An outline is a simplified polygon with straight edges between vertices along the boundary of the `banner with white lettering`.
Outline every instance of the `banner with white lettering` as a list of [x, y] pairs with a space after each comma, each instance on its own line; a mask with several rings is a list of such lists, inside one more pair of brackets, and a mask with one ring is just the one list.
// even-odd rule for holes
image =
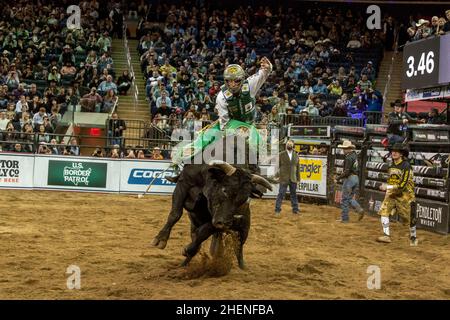
[[0, 187], [7, 188], [32, 188], [33, 186], [34, 155], [27, 155], [7, 153], [0, 153]]
[[298, 185], [298, 190], [299, 194], [312, 197], [316, 197], [327, 198], [327, 156], [312, 156], [302, 155], [299, 157], [300, 169], [300, 182]]
[[449, 232], [450, 224], [450, 214], [448, 204], [435, 201], [430, 201], [422, 199], [417, 199], [416, 208], [415, 207], [418, 228], [445, 234]]
[[79, 157], [59, 157], [40, 155], [35, 156], [35, 164], [34, 187], [48, 189], [63, 189], [85, 191], [118, 192], [120, 183], [120, 160], [100, 160], [95, 158]]
[[165, 170], [171, 165], [169, 161], [140, 160], [136, 159], [130, 160], [122, 159], [121, 162], [120, 192], [129, 193], [144, 193], [150, 183], [153, 183], [148, 192], [150, 194], [154, 193], [157, 194], [172, 194], [176, 185], [165, 178], [174, 174], [172, 169]]

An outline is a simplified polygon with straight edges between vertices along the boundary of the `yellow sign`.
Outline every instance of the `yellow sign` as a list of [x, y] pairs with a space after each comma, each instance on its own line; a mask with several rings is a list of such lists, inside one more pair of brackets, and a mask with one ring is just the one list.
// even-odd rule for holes
[[301, 181], [308, 180], [321, 181], [322, 179], [323, 162], [322, 160], [314, 159], [309, 159], [301, 158], [299, 159], [300, 167], [300, 179]]

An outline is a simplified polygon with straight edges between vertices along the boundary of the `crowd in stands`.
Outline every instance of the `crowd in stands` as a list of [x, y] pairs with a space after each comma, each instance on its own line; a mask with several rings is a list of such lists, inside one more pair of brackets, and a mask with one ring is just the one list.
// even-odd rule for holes
[[122, 17], [115, 16], [113, 12], [116, 8], [96, 0], [82, 1], [78, 4], [81, 10], [80, 27], [72, 27], [67, 21], [70, 14], [66, 13], [67, 7], [63, 1], [59, 6], [53, 1], [30, 2], [21, 0], [3, 6], [0, 15], [0, 138], [2, 150], [12, 150], [16, 145], [7, 141], [31, 143], [33, 139], [38, 142], [49, 142], [45, 135], [55, 131], [67, 111], [111, 112], [117, 101], [119, 93], [126, 94], [132, 80], [126, 70], [118, 78], [111, 55], [111, 35], [115, 33], [121, 36], [123, 27], [117, 25], [117, 21], [122, 22]]
[[160, 23], [160, 28], [142, 18], [139, 30], [140, 40], [138, 50], [141, 55], [141, 67], [147, 81], [145, 88], [154, 122], [169, 133], [175, 127], [192, 128], [195, 121], [211, 121], [218, 118], [214, 106], [217, 93], [221, 90], [223, 70], [227, 64], [236, 63], [242, 65], [249, 75], [257, 71], [261, 56], [267, 56], [272, 62], [275, 69], [257, 99], [258, 122], [279, 124], [282, 115], [301, 114], [316, 117], [336, 116], [341, 117], [361, 117], [365, 111], [381, 111], [382, 95], [374, 89], [378, 66], [381, 59], [385, 36], [380, 30], [368, 31], [365, 27], [365, 21], [361, 15], [354, 12], [336, 9], [294, 10], [281, 7], [273, 9], [266, 7], [241, 7], [231, 11], [194, 7], [187, 2], [183, 5], [173, 6], [162, 4], [153, 8], [147, 17], [151, 21]]
[[[126, 5], [139, 16], [138, 34], [141, 68], [146, 80], [145, 89], [153, 124], [169, 136], [174, 130], [186, 129], [192, 132], [217, 119], [215, 99], [223, 83], [223, 70], [228, 64], [237, 63], [244, 67], [249, 76], [258, 71], [260, 59], [265, 56], [273, 63], [273, 72], [256, 98], [257, 122], [260, 128], [283, 125], [295, 118], [304, 119], [338, 117], [365, 119], [370, 112], [381, 112], [383, 103], [382, 94], [375, 89], [378, 70], [384, 50], [393, 50], [399, 23], [393, 17], [385, 16], [382, 30], [367, 30], [365, 12], [319, 6], [299, 11], [293, 8], [261, 6], [217, 10], [208, 2], [206, 6], [187, 0], [175, 6], [164, 2], [150, 6], [143, 0], [138, 6], [134, 1]], [[119, 94], [127, 94], [133, 80], [128, 71], [116, 71], [111, 56], [112, 36], [121, 37], [122, 33], [120, 6], [100, 0], [81, 1], [81, 29], [68, 29], [66, 7], [53, 5], [44, 0], [34, 4], [22, 0], [4, 6], [0, 16], [0, 143], [3, 151], [26, 151], [61, 154], [80, 154], [77, 139], [71, 139], [67, 146], [61, 145], [62, 140], [52, 136], [67, 111], [112, 112]], [[445, 18], [433, 17], [430, 24], [426, 19], [411, 19], [405, 34], [412, 40], [448, 32], [450, 25], [450, 9]], [[97, 150], [92, 154], [116, 157], [160, 157], [158, 150], [124, 146], [123, 141], [110, 132], [109, 150]], [[161, 155], [166, 159], [168, 155], [163, 149]], [[37, 142], [40, 150], [31, 149]], [[56, 146], [43, 148], [44, 144]]]
[[408, 40], [411, 41], [415, 41], [426, 38], [436, 36], [440, 36], [450, 32], [450, 9], [445, 11], [445, 15], [440, 17], [436, 16], [431, 17], [431, 21], [424, 18], [420, 18], [419, 20], [414, 19], [414, 17], [410, 17], [408, 27], [406, 31]]

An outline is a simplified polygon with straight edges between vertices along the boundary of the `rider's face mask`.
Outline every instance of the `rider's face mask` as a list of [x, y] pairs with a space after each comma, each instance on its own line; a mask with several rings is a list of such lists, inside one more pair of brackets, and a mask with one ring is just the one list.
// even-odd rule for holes
[[242, 80], [227, 80], [226, 83], [228, 90], [234, 94], [238, 93], [240, 91], [242, 84]]

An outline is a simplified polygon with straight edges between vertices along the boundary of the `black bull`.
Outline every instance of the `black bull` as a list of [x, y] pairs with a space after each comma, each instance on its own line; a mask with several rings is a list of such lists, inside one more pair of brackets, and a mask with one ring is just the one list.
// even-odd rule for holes
[[249, 198], [260, 198], [267, 189], [273, 190], [271, 184], [263, 178], [240, 168], [234, 167], [224, 162], [212, 164], [186, 165], [179, 177], [172, 198], [172, 207], [166, 223], [155, 238], [152, 244], [161, 249], [165, 248], [172, 228], [182, 216], [183, 208], [188, 211], [191, 223], [191, 236], [192, 242], [184, 248], [183, 254], [186, 258], [182, 265], [187, 265], [198, 252], [202, 243], [212, 235], [214, 235], [211, 245], [211, 253], [215, 250], [221, 232], [234, 231], [238, 233], [239, 243], [236, 253], [237, 260], [240, 268], [244, 268], [243, 247], [248, 235], [250, 227], [250, 215]]

